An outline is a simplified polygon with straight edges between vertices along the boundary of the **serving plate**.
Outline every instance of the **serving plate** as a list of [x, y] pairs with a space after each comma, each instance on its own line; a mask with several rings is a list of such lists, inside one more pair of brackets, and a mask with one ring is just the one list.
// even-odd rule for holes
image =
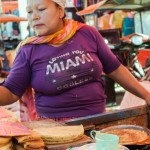
[[[100, 132], [105, 133], [109, 131], [115, 130], [118, 129], [131, 129], [138, 130], [143, 132], [149, 136], [150, 136], [150, 131], [146, 128], [141, 126], [133, 125], [116, 125], [118, 126], [113, 126], [105, 128], [101, 130], [100, 131]], [[129, 142], [125, 143], [119, 143], [122, 145], [133, 145], [137, 143], [134, 142], [135, 143], [131, 142], [129, 144]], [[145, 141], [147, 138], [143, 138], [142, 141]], [[138, 144], [138, 142], [142, 142], [141, 141], [137, 141]]]

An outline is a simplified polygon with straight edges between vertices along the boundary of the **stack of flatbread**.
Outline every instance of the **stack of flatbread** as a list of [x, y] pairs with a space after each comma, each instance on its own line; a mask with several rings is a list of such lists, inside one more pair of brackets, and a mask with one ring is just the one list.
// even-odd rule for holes
[[15, 144], [15, 149], [18, 150], [44, 150], [44, 148], [45, 146], [43, 141], [40, 135], [34, 131], [33, 132], [32, 130], [30, 135], [20, 136], [16, 136], [15, 139], [17, 140], [18, 144]]
[[0, 137], [0, 150], [13, 150], [13, 144], [11, 139], [13, 138], [11, 137]]
[[0, 107], [0, 122], [18, 122], [19, 121], [17, 117], [13, 112], [2, 107]]
[[33, 130], [41, 135], [43, 140], [46, 146], [47, 145], [58, 144], [62, 144], [76, 141], [82, 138], [84, 134], [84, 129], [82, 125], [79, 125], [75, 126], [63, 126], [49, 127], [45, 127], [47, 128], [41, 127], [40, 129], [40, 127], [36, 129], [33, 129]]

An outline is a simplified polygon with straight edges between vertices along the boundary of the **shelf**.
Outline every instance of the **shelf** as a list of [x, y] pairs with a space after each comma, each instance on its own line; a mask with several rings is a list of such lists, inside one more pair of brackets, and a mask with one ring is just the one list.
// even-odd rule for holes
[[[75, 9], [75, 7], [69, 7], [65, 7], [65, 9]], [[76, 7], [78, 9], [83, 9], [83, 7]]]

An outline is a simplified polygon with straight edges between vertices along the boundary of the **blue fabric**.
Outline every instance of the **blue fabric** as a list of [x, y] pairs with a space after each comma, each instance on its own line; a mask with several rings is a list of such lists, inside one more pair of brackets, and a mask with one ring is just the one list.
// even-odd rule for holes
[[124, 18], [122, 27], [123, 31], [123, 36], [126, 36], [131, 34], [135, 32], [134, 23], [134, 18]]

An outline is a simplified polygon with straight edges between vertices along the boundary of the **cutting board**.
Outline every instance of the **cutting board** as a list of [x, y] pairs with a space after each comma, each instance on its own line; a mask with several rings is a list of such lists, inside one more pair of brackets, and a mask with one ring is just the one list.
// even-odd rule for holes
[[[85, 144], [92, 143], [92, 139], [89, 137], [85, 135], [84, 134], [83, 138], [77, 141], [65, 144], [50, 145], [46, 145], [46, 149], [49, 150], [60, 150], [68, 148], [73, 147], [81, 146]], [[55, 122], [55, 121], [51, 119], [47, 119], [45, 120], [35, 121], [27, 122], [23, 122], [21, 123], [30, 129], [33, 129], [41, 127], [48, 127], [61, 126], [65, 126], [66, 124], [62, 122]]]

